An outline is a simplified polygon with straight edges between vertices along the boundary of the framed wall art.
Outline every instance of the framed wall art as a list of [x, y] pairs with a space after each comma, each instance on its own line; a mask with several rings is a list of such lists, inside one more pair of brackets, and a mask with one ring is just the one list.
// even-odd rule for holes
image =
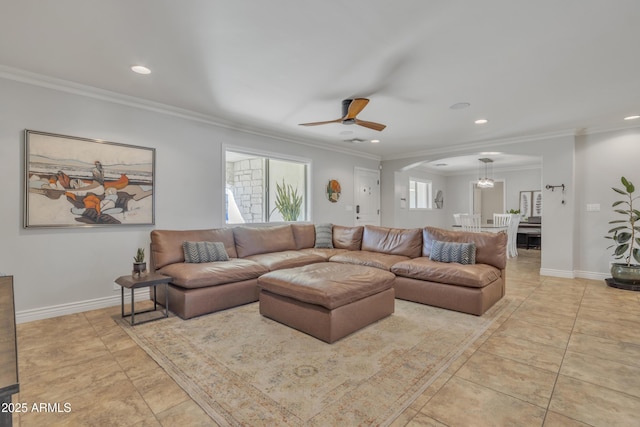
[[98, 226], [151, 225], [155, 224], [155, 204], [154, 189], [155, 167], [155, 149], [29, 130], [25, 130], [25, 172], [24, 227], [79, 227]]
[[542, 205], [543, 207], [542, 193], [539, 189], [538, 191], [533, 191], [532, 194], [532, 215], [530, 216], [541, 216], [542, 214]]
[[336, 180], [331, 179], [328, 183], [326, 189], [326, 193], [327, 197], [330, 202], [335, 203], [339, 200], [341, 193], [341, 188], [340, 183]]
[[519, 206], [520, 214], [524, 217], [530, 217], [532, 212], [532, 191], [520, 191], [520, 199]]

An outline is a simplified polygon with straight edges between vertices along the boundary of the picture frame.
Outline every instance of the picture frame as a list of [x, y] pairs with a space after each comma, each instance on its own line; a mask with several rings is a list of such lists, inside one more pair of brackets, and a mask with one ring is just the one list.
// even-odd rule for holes
[[531, 216], [542, 216], [543, 199], [542, 192], [539, 190], [532, 192], [532, 201], [531, 199], [532, 212]]
[[24, 133], [25, 148], [24, 187], [24, 227], [101, 227], [155, 225], [155, 149], [99, 140], [43, 132], [26, 129]]
[[530, 217], [532, 212], [532, 197], [533, 191], [520, 191], [519, 206], [520, 214], [524, 217]]

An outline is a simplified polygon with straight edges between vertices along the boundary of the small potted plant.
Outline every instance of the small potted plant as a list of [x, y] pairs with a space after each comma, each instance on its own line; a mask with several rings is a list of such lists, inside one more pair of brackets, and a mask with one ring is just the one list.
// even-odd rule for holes
[[135, 277], [139, 277], [146, 273], [146, 262], [143, 260], [145, 259], [144, 248], [138, 248], [135, 257], [134, 255], [133, 271], [132, 275]]
[[625, 262], [613, 263], [611, 269], [611, 273], [613, 277], [613, 281], [607, 281], [608, 284], [617, 287], [634, 290], [640, 290], [640, 211], [634, 208], [633, 204], [640, 196], [632, 197], [635, 190], [634, 185], [623, 176], [620, 180], [625, 189], [611, 188], [617, 193], [626, 197], [622, 200], [615, 201], [612, 205], [614, 212], [624, 216], [624, 219], [613, 220], [608, 223], [617, 225], [608, 231], [609, 235], [604, 237], [613, 240], [614, 244], [607, 248], [615, 248], [613, 255], [615, 259], [624, 259]]

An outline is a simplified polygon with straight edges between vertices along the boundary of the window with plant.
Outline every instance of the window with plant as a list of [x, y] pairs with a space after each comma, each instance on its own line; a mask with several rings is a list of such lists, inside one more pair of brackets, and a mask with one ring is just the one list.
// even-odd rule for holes
[[307, 197], [309, 161], [294, 160], [234, 151], [226, 151], [226, 179], [225, 192], [226, 222], [230, 224], [245, 223], [260, 223], [290, 221], [309, 221], [308, 206]]

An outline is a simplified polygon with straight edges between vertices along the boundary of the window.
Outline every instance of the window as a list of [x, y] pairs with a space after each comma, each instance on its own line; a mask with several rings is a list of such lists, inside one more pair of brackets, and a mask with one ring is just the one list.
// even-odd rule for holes
[[409, 209], [432, 209], [432, 185], [431, 181], [423, 180], [415, 178], [410, 178], [409, 185]]
[[250, 223], [259, 223], [289, 221], [309, 221], [307, 187], [309, 162], [301, 160], [288, 160], [269, 156], [252, 154], [233, 151], [226, 151], [226, 181], [225, 190], [226, 220], [227, 224]]

